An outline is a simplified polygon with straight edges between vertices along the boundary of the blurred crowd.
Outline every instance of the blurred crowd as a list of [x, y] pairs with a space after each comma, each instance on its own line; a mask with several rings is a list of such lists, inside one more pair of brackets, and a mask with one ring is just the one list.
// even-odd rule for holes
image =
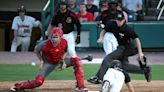
[[[64, 0], [69, 5], [67, 5], [69, 10], [70, 10], [76, 14], [77, 14], [78, 18], [79, 18], [80, 22], [90, 22], [102, 20], [100, 18], [102, 12], [108, 9], [109, 7], [108, 3], [111, 1], [115, 1], [118, 2], [118, 7], [120, 11], [121, 9], [124, 13], [125, 19], [126, 17], [127, 22], [134, 21], [142, 21], [144, 19], [143, 2], [142, 0]], [[62, 0], [60, 0], [62, 1], [64, 1]]]

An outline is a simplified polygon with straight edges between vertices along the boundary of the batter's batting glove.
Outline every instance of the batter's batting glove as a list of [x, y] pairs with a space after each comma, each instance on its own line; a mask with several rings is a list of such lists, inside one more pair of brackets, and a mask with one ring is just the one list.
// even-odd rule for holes
[[80, 42], [80, 35], [77, 35], [76, 40], [76, 44], [79, 44]]

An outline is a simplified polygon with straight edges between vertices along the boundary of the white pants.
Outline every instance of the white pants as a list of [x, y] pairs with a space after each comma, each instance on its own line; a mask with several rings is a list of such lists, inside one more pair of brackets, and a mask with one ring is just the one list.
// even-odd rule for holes
[[124, 83], [125, 78], [124, 74], [120, 71], [116, 70], [112, 68], [109, 68], [104, 76], [103, 81], [108, 81], [110, 84], [110, 92], [120, 92], [120, 90], [121, 90]]
[[118, 44], [117, 40], [113, 34], [114, 33], [108, 32], [106, 32], [103, 39], [103, 47], [106, 54], [107, 55], [111, 53], [112, 52], [117, 49]]
[[18, 37], [17, 35], [16, 40], [13, 40], [12, 43], [11, 48], [11, 52], [16, 52], [17, 51], [17, 47], [21, 45], [21, 52], [23, 52], [28, 51], [30, 44], [30, 37]]
[[67, 40], [68, 45], [68, 49], [67, 49], [70, 56], [71, 57], [76, 57], [77, 55], [75, 49], [75, 40], [74, 33], [72, 32], [68, 34], [64, 34], [63, 37], [63, 38]]

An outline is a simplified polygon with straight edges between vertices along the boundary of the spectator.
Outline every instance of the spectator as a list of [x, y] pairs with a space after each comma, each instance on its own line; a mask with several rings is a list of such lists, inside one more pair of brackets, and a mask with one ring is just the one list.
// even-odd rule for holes
[[76, 0], [68, 0], [68, 5], [69, 3], [68, 8], [68, 9], [75, 13], [76, 15], [80, 10], [76, 2]]
[[87, 11], [90, 12], [94, 15], [94, 21], [96, 19], [99, 14], [98, 7], [95, 5], [93, 3], [94, 0], [87, 0], [87, 6], [86, 4], [87, 8]]
[[144, 17], [143, 12], [143, 4], [142, 0], [122, 0], [122, 3], [124, 11], [125, 11], [129, 14], [128, 15], [130, 14], [135, 15], [137, 15], [137, 20], [143, 20], [143, 15]]
[[26, 13], [26, 9], [24, 5], [21, 5], [18, 9], [19, 16], [14, 17], [14, 19], [12, 25], [12, 30], [14, 30], [14, 38], [12, 42], [11, 48], [11, 52], [15, 52], [17, 51], [17, 47], [21, 45], [21, 50], [22, 52], [27, 51], [28, 51], [30, 44], [32, 29], [34, 27], [40, 27], [41, 29], [41, 25], [40, 21], [39, 21], [34, 18], [30, 16], [25, 15]]
[[83, 3], [82, 3], [78, 6], [80, 6], [80, 11], [77, 15], [81, 23], [82, 22], [93, 22], [94, 21], [94, 17], [92, 13], [86, 11], [86, 5]]

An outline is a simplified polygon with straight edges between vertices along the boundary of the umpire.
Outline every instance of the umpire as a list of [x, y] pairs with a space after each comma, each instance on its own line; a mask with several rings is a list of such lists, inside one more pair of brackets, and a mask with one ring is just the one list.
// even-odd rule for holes
[[48, 36], [51, 32], [51, 29], [54, 27], [62, 27], [64, 33], [63, 37], [67, 40], [68, 44], [68, 52], [71, 57], [76, 57], [75, 44], [74, 31], [73, 33], [74, 29], [74, 25], [76, 25], [77, 31], [76, 43], [78, 44], [80, 43], [80, 39], [81, 25], [79, 20], [75, 13], [74, 13], [69, 10], [68, 11], [68, 6], [66, 2], [61, 1], [59, 7], [59, 11], [56, 12], [53, 17], [51, 22], [48, 27], [47, 32]]
[[[117, 39], [119, 45], [117, 49], [111, 53], [109, 54], [104, 58], [102, 63], [97, 73], [94, 77], [89, 78], [88, 81], [89, 82], [96, 84], [100, 83], [100, 80], [102, 80], [104, 75], [109, 67], [112, 61], [116, 59], [122, 61], [123, 69], [128, 72], [133, 73], [135, 73], [144, 74], [147, 81], [148, 82], [152, 81], [151, 80], [151, 70], [149, 66], [145, 66], [144, 68], [140, 68], [140, 67], [135, 65], [129, 64], [128, 58], [129, 56], [137, 54], [137, 52], [138, 51], [139, 60], [142, 60], [144, 56], [143, 52], [142, 51], [141, 44], [138, 36], [127, 24], [126, 26], [125, 20], [123, 14], [123, 12], [115, 9], [113, 8], [111, 12], [115, 12], [115, 19], [111, 19], [106, 22], [105, 26], [105, 30], [108, 32], [112, 32], [115, 36]], [[137, 51], [131, 46], [131, 39], [133, 40], [137, 48]]]

